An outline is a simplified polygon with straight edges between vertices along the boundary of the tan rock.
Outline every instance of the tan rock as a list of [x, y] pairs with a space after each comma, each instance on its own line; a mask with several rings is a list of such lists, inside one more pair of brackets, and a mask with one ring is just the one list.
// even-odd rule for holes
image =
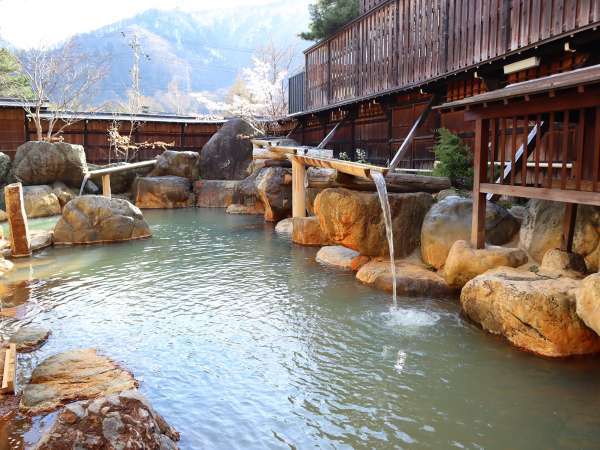
[[68, 403], [80, 400], [93, 399], [100, 396], [114, 394], [136, 388], [138, 384], [130, 373], [120, 368], [108, 358], [98, 355], [96, 349], [83, 349], [64, 352], [46, 359], [35, 368], [28, 384], [24, 387], [20, 405], [20, 409], [25, 413], [33, 415], [54, 411]]
[[44, 185], [37, 186], [23, 186], [23, 195], [26, 213], [28, 218], [46, 217], [50, 216], [59, 215], [61, 212], [61, 206], [58, 198], [55, 194], [50, 186]]
[[585, 278], [582, 282], [576, 294], [576, 307], [577, 315], [583, 320], [586, 325], [600, 335], [600, 273], [598, 273]]
[[[451, 296], [453, 291], [441, 276], [422, 265], [415, 262], [403, 260], [396, 260], [395, 267], [396, 272], [397, 290], [398, 295], [402, 296], [417, 297], [444, 297]], [[356, 276], [358, 280], [365, 284], [388, 292], [392, 292], [392, 277], [389, 259], [376, 258], [361, 267]]]
[[227, 214], [252, 215], [264, 215], [264, 206], [260, 202], [252, 205], [238, 204], [231, 204], [226, 210]]
[[71, 200], [78, 196], [78, 192], [74, 189], [70, 188], [65, 184], [61, 182], [54, 182], [51, 187], [53, 192], [59, 200], [60, 206], [62, 208]]
[[51, 334], [50, 330], [37, 326], [27, 326], [21, 328], [9, 338], [9, 342], [16, 344], [18, 353], [31, 352], [41, 347], [47, 340]]
[[510, 268], [499, 268], [487, 272], [475, 278], [466, 284], [461, 293], [461, 304], [464, 311], [471, 319], [482, 326], [484, 330], [503, 336], [516, 346], [540, 355], [552, 357], [561, 357], [594, 353], [600, 352], [600, 337], [587, 327], [577, 315], [575, 295], [580, 282], [569, 278], [536, 273]]
[[[443, 267], [452, 245], [459, 240], [469, 241], [471, 233], [472, 209], [472, 200], [455, 196], [450, 196], [434, 205], [429, 211], [424, 219], [421, 231], [421, 254], [424, 262], [438, 269]], [[508, 243], [519, 230], [519, 222], [502, 207], [494, 203], [488, 202], [486, 213], [486, 241], [493, 245], [502, 245]]]
[[231, 180], [201, 180], [194, 183], [194, 192], [196, 196], [196, 207], [217, 208], [226, 208], [233, 203], [234, 192], [239, 181]]
[[543, 257], [540, 268], [544, 271], [549, 272], [554, 272], [561, 275], [573, 278], [580, 279], [585, 277], [586, 269], [585, 259], [580, 255], [563, 251], [559, 249], [549, 249]]
[[[545, 254], [550, 250], [560, 247], [562, 240], [562, 230], [565, 207], [564, 203], [538, 200], [530, 200], [528, 208], [520, 232], [520, 246], [536, 261], [541, 262]], [[588, 271], [592, 273], [600, 270], [600, 207], [579, 205], [577, 215], [573, 245], [573, 252], [582, 255], [585, 259]]]
[[463, 240], [459, 240], [454, 243], [449, 252], [442, 274], [448, 284], [454, 288], [460, 289], [470, 280], [492, 269], [503, 266], [512, 267], [518, 267], [526, 263], [528, 259], [527, 255], [523, 250], [516, 248], [509, 248], [489, 245], [484, 249], [473, 249], [470, 244]]
[[163, 176], [159, 177], [145, 177], [136, 179], [134, 183], [134, 196], [136, 206], [142, 209], [163, 209], [186, 208], [194, 206], [194, 195], [192, 191], [192, 185], [189, 179], [181, 177], [171, 176]]
[[292, 241], [298, 244], [308, 246], [320, 246], [327, 245], [329, 242], [327, 237], [322, 230], [318, 219], [314, 216], [308, 217], [299, 217], [293, 218], [293, 224]]
[[64, 209], [63, 214], [55, 226], [54, 231], [54, 243], [58, 245], [84, 244], [114, 242], [151, 237], [151, 231], [140, 210], [130, 203], [124, 200], [99, 196], [81, 196], [68, 203]]
[[256, 190], [265, 210], [265, 221], [270, 222], [276, 222], [291, 215], [292, 196], [291, 181], [291, 170], [283, 167], [267, 167], [260, 170], [255, 180]]
[[[376, 193], [355, 191], [341, 188], [328, 188], [317, 195], [314, 208], [323, 230], [331, 242], [353, 249], [366, 256], [384, 256], [389, 254], [384, 219], [379, 199]], [[422, 221], [425, 215], [433, 203], [433, 198], [430, 194], [422, 193], [412, 193], [408, 194], [390, 194], [389, 199], [392, 216], [392, 224], [394, 235], [395, 254], [400, 257], [409, 255], [418, 246]]]
[[342, 246], [325, 246], [319, 250], [316, 256], [316, 261], [324, 265], [333, 267], [344, 270], [353, 271], [357, 271], [364, 265], [370, 261], [370, 257], [362, 256], [357, 252]]

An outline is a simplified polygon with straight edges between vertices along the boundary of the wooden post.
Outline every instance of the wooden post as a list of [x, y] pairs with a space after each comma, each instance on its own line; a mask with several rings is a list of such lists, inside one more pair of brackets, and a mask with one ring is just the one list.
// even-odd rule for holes
[[2, 378], [0, 386], [0, 394], [4, 395], [7, 394], [14, 394], [15, 390], [16, 366], [16, 344], [12, 343], [5, 349], [3, 357], [3, 363]]
[[573, 249], [573, 243], [575, 227], [576, 220], [577, 214], [577, 209], [578, 205], [573, 203], [567, 203], [565, 208], [565, 212], [563, 222], [563, 235], [562, 239], [561, 250], [567, 252], [571, 253]]
[[110, 174], [104, 174], [106, 175], [102, 175], [102, 182], [103, 196], [110, 198], [111, 198], [111, 189], [110, 178]]
[[488, 120], [476, 119], [476, 126], [474, 160], [474, 171], [473, 192], [472, 196], [473, 200], [472, 230], [471, 233], [471, 244], [473, 248], [480, 249], [485, 248], [485, 227], [486, 205], [486, 195], [480, 191], [480, 183], [486, 180], [488, 152]]
[[305, 184], [306, 168], [304, 164], [292, 158], [292, 211], [293, 217], [306, 217], [306, 195]]
[[5, 200], [10, 232], [11, 251], [13, 257], [26, 257], [31, 255], [31, 249], [27, 218], [25, 210], [22, 185], [21, 183], [16, 183], [5, 186]]

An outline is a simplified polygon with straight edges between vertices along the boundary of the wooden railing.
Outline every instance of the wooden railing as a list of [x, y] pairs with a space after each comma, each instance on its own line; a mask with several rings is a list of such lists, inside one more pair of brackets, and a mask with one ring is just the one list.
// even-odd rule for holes
[[334, 35], [306, 50], [305, 110], [309, 111], [420, 84], [433, 79], [469, 68], [503, 55], [600, 24], [600, 0], [389, 0], [362, 3], [373, 8], [347, 25]]

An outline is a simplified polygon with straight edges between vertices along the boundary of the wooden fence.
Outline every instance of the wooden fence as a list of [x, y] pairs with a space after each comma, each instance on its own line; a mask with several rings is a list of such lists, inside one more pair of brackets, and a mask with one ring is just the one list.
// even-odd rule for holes
[[600, 24], [600, 0], [388, 0], [383, 2], [363, 0], [362, 7], [372, 9], [347, 25], [334, 35], [306, 50], [305, 111], [310, 111], [399, 89], [413, 87], [428, 81], [469, 68], [509, 53], [577, 32]]
[[[187, 150], [200, 151], [222, 124], [218, 122], [182, 121], [170, 121], [165, 117], [164, 120], [149, 120], [141, 123], [132, 137], [135, 142], [153, 141], [161, 141], [174, 144], [174, 150]], [[113, 120], [95, 119], [88, 119], [79, 121], [69, 126], [62, 134], [65, 141], [74, 144], [84, 145], [88, 162], [98, 164], [104, 164], [118, 159], [114, 153], [111, 154], [107, 130], [112, 124]], [[15, 107], [0, 108], [0, 150], [13, 158], [18, 146], [31, 139], [35, 139], [36, 134], [34, 125], [32, 121], [26, 121], [24, 109]], [[141, 150], [137, 156], [136, 160], [144, 160], [153, 158], [163, 150], [158, 148]], [[121, 121], [121, 134], [128, 134], [129, 121]]]

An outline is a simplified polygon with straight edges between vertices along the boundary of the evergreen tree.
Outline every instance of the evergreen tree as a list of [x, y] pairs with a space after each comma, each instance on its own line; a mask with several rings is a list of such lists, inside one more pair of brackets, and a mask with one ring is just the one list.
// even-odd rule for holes
[[320, 40], [330, 35], [345, 24], [357, 17], [359, 13], [359, 7], [358, 0], [316, 0], [314, 4], [309, 5], [309, 9], [311, 20], [309, 27], [309, 31], [300, 34], [301, 38], [307, 40]]
[[7, 97], [28, 98], [32, 96], [32, 91], [26, 76], [19, 72], [20, 66], [17, 58], [6, 49], [0, 48], [0, 97]]

